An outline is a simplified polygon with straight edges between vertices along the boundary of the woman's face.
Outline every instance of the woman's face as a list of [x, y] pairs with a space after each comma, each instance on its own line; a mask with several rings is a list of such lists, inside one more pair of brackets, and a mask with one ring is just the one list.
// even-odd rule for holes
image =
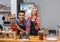
[[37, 15], [37, 9], [33, 9], [32, 12], [33, 17], [34, 16]]
[[24, 21], [25, 17], [25, 14], [21, 12], [22, 13], [19, 13], [18, 17], [20, 21]]

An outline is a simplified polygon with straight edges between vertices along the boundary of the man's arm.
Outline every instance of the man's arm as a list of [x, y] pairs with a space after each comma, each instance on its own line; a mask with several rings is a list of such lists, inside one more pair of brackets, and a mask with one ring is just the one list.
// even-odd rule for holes
[[20, 30], [22, 32], [26, 32], [26, 31], [22, 29], [15, 23], [16, 26], [18, 30]]

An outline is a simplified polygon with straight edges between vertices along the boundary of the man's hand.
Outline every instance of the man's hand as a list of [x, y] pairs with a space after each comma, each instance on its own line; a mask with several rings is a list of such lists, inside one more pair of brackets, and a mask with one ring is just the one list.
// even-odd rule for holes
[[20, 31], [24, 34], [27, 32], [25, 31]]
[[19, 30], [24, 33], [26, 32], [26, 31], [22, 29], [15, 23], [16, 26], [18, 30]]

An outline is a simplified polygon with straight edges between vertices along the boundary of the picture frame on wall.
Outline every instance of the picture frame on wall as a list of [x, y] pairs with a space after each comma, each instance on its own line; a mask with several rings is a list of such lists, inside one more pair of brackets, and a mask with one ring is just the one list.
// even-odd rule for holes
[[20, 6], [20, 10], [25, 11], [25, 18], [29, 17], [31, 14], [32, 8], [36, 5], [33, 3], [21, 3]]
[[24, 3], [20, 3], [20, 10], [25, 11], [26, 9], [26, 4]]

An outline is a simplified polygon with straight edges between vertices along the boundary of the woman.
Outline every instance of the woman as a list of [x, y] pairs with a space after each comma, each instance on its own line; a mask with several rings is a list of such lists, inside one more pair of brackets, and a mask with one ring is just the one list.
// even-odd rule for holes
[[37, 35], [38, 34], [38, 30], [40, 30], [39, 26], [40, 28], [40, 18], [38, 16], [38, 11], [36, 7], [35, 7], [32, 9], [31, 16], [27, 17], [29, 18], [27, 19], [31, 21], [31, 25], [30, 34], [33, 35]]

